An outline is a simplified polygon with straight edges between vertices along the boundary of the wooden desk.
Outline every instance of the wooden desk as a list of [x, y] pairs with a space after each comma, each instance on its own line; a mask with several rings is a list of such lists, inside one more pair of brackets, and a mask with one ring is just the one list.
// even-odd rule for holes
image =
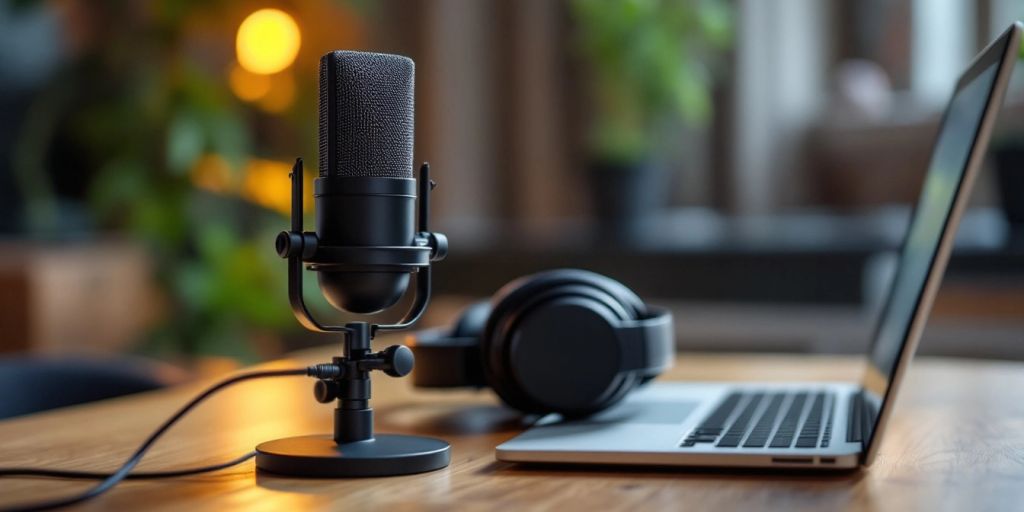
[[[522, 429], [514, 414], [497, 406], [490, 392], [414, 392], [408, 379], [375, 378], [375, 402], [379, 431], [422, 433], [444, 438], [452, 443], [452, 465], [444, 470], [415, 476], [350, 480], [308, 480], [254, 474], [253, 462], [215, 474], [162, 481], [128, 482], [81, 508], [97, 510], [252, 510], [365, 509], [412, 510], [490, 509], [503, 510], [813, 510], [964, 510], [1021, 509], [1024, 493], [1024, 363], [924, 359], [914, 364], [877, 463], [869, 469], [830, 476], [788, 473], [595, 468], [528, 468], [495, 461], [492, 448]], [[310, 380], [296, 377], [252, 382], [226, 391], [200, 408], [153, 448], [139, 469], [172, 468], [226, 460], [252, 449], [260, 441], [292, 435], [329, 432], [332, 407], [312, 401]], [[0, 422], [0, 465], [42, 465], [107, 471], [121, 462], [149, 432], [202, 386], [195, 385]], [[857, 361], [849, 358], [725, 355], [684, 356], [668, 378], [709, 380], [735, 378], [778, 380], [853, 378], [857, 373]], [[0, 478], [0, 506], [83, 490], [85, 482]], [[325, 358], [330, 352], [319, 349], [271, 366], [307, 365]]]

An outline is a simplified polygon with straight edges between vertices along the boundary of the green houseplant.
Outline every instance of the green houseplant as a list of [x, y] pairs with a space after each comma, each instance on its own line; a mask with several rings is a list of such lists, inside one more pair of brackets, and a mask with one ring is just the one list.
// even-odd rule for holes
[[673, 124], [704, 125], [712, 113], [711, 88], [719, 58], [732, 40], [732, 21], [730, 4], [724, 0], [571, 0], [571, 12], [575, 30], [574, 46], [586, 74], [589, 114], [587, 145], [596, 212], [603, 231], [617, 238], [630, 238], [642, 220], [664, 202], [661, 168], [656, 164], [658, 131]]
[[[73, 154], [74, 167], [43, 168], [55, 183], [85, 177], [92, 237], [125, 237], [144, 247], [153, 264], [162, 316], [138, 348], [143, 352], [178, 358], [229, 357], [251, 362], [276, 349], [281, 337], [297, 330], [287, 304], [285, 272], [272, 249], [273, 236], [287, 221], [280, 213], [235, 193], [214, 193], [196, 185], [195, 173], [201, 160], [212, 155], [224, 163], [225, 181], [243, 182], [244, 169], [255, 155], [292, 155], [294, 147], [276, 147], [259, 138], [256, 128], [284, 122], [260, 115], [231, 95], [223, 69], [222, 53], [201, 51], [206, 47], [229, 48], [234, 27], [223, 21], [236, 5], [226, 1], [162, 0], [141, 4], [121, 1], [95, 4], [72, 2], [66, 7], [87, 10], [90, 16], [68, 16], [86, 36], [29, 109], [29, 116], [50, 130], [36, 130], [23, 136], [28, 146], [45, 156], [58, 139], [64, 141], [60, 151]], [[308, 114], [296, 118], [295, 126], [316, 126]], [[287, 185], [286, 170], [280, 173], [281, 184]], [[305, 132], [301, 139], [316, 139]]]
[[[144, 244], [154, 262], [165, 308], [164, 319], [149, 336], [143, 350], [171, 356], [226, 356], [251, 362], [260, 356], [250, 340], [287, 330], [292, 325], [283, 296], [285, 287], [274, 257], [265, 248], [281, 216], [236, 197], [215, 195], [195, 187], [190, 172], [204, 153], [221, 155], [236, 175], [253, 152], [253, 135], [244, 110], [226, 88], [219, 69], [187, 50], [189, 22], [223, 13], [226, 4], [164, 0], [150, 4], [147, 17], [122, 21], [130, 30], [115, 31], [97, 41], [94, 50], [73, 73], [77, 82], [103, 87], [116, 84], [116, 91], [91, 96], [86, 107], [71, 118], [94, 155], [97, 172], [91, 187], [92, 209], [103, 228], [126, 234]], [[112, 20], [132, 16], [130, 9], [111, 9], [105, 13]]]

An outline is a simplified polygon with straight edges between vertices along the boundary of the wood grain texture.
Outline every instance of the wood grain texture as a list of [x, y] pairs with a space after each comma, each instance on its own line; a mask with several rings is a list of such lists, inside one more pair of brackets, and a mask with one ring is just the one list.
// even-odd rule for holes
[[[1024, 489], [1024, 364], [925, 358], [913, 365], [877, 463], [868, 469], [830, 476], [797, 473], [595, 468], [536, 468], [496, 462], [492, 448], [522, 429], [521, 421], [485, 391], [421, 392], [412, 389], [409, 379], [374, 378], [374, 399], [379, 431], [428, 434], [449, 440], [454, 448], [451, 467], [432, 473], [402, 477], [343, 480], [296, 479], [255, 474], [252, 462], [220, 473], [162, 481], [128, 481], [100, 499], [82, 506], [81, 510], [350, 510], [383, 509], [392, 510], [640, 510], [667, 509], [706, 510], [1022, 510]], [[331, 406], [316, 404], [310, 394], [312, 383], [304, 378], [282, 378], [243, 384], [211, 399], [154, 447], [139, 469], [166, 469], [227, 460], [251, 449], [260, 441], [293, 435], [330, 432]], [[199, 384], [0, 422], [0, 465], [25, 465], [100, 470], [113, 469], [160, 422], [201, 388]], [[849, 358], [746, 355], [684, 355], [667, 378], [699, 380], [790, 380], [855, 378], [859, 373], [858, 360]], [[62, 495], [84, 489], [85, 482], [0, 478], [0, 506]], [[296, 354], [293, 359], [272, 364], [276, 367], [305, 365], [326, 359], [331, 352], [322, 349]]]

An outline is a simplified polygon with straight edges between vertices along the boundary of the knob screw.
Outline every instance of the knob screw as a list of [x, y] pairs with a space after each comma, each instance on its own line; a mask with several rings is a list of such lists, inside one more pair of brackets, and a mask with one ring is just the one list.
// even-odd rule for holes
[[381, 352], [375, 353], [366, 358], [358, 362], [359, 369], [363, 371], [379, 370], [392, 377], [402, 377], [409, 374], [413, 368], [415, 359], [412, 350], [403, 345], [394, 345]]
[[413, 368], [415, 359], [412, 350], [403, 345], [393, 345], [384, 350], [382, 354], [386, 362], [385, 367], [381, 369], [388, 375], [394, 377], [402, 377], [411, 373]]
[[338, 381], [328, 380], [317, 380], [314, 386], [314, 395], [316, 400], [320, 403], [329, 403], [337, 399], [340, 393], [340, 387]]

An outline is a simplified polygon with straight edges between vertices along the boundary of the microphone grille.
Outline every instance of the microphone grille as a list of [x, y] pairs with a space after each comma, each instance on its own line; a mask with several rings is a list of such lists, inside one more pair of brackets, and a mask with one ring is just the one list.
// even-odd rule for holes
[[386, 54], [345, 51], [334, 51], [324, 55], [320, 62], [319, 93], [319, 177], [375, 177], [412, 178], [413, 129], [414, 125], [414, 62], [406, 57]]

